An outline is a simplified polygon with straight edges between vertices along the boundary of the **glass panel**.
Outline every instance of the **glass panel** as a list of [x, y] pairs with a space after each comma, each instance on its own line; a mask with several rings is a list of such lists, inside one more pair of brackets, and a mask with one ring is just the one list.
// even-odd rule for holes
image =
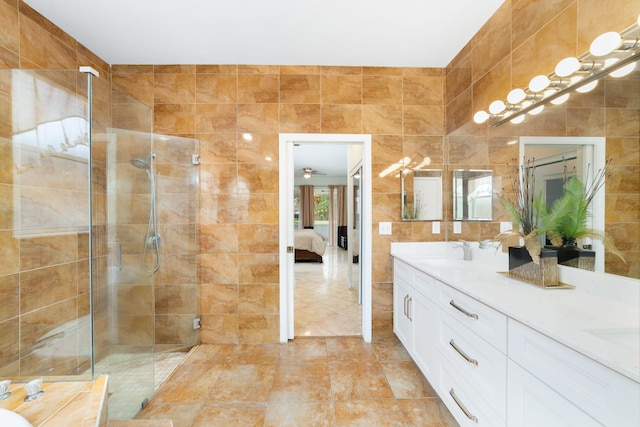
[[91, 332], [89, 293], [89, 187], [88, 183], [89, 133], [87, 91], [87, 77], [77, 71], [59, 70], [0, 70], [0, 292], [3, 296], [0, 311], [0, 376], [18, 380], [24, 377], [38, 376], [50, 380], [54, 377], [69, 376], [76, 380], [84, 373], [91, 374]]
[[196, 209], [198, 205], [198, 167], [192, 164], [192, 155], [198, 151], [197, 140], [110, 128], [107, 149], [109, 159], [107, 177], [108, 199], [108, 245], [114, 255], [109, 268], [109, 282], [111, 305], [110, 334], [112, 338], [108, 367], [111, 378], [110, 417], [118, 419], [132, 418], [139, 410], [143, 401], [152, 397], [155, 389], [163, 379], [161, 375], [172, 372], [165, 365], [177, 364], [185, 354], [185, 350], [198, 343], [198, 333], [193, 328], [193, 319], [197, 317], [199, 293], [196, 265], [197, 247]]

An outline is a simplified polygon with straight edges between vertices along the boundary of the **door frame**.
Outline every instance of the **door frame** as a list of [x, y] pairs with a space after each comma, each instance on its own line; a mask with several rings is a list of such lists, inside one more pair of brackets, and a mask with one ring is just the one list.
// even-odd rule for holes
[[287, 248], [293, 248], [293, 210], [294, 162], [293, 149], [295, 143], [329, 143], [362, 144], [362, 167], [363, 171], [361, 179], [362, 209], [362, 246], [360, 250], [360, 261], [362, 265], [362, 334], [364, 342], [371, 342], [372, 338], [372, 244], [371, 240], [372, 220], [372, 178], [371, 155], [372, 147], [370, 134], [322, 134], [280, 133], [279, 138], [279, 258], [280, 280], [280, 342], [284, 342], [294, 338], [294, 276], [293, 272], [294, 252], [289, 252]]

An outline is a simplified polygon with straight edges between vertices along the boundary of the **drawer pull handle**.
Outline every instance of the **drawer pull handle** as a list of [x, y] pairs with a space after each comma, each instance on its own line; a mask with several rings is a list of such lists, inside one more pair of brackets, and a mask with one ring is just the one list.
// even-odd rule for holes
[[405, 295], [404, 300], [404, 313], [405, 317], [408, 317], [408, 312], [407, 308], [408, 302], [408, 295]]
[[451, 300], [449, 304], [462, 313], [469, 317], [477, 320], [479, 318], [477, 314], [473, 313], [471, 313], [463, 308], [456, 304], [454, 300]]
[[453, 339], [451, 339], [449, 343], [452, 348], [463, 358], [469, 363], [478, 366], [478, 361], [470, 357], [461, 349], [456, 345]]
[[407, 308], [408, 306], [408, 312], [407, 316], [408, 318], [411, 322], [413, 321], [412, 314], [412, 301], [413, 301], [412, 297], [409, 297], [408, 299], [408, 303]]
[[477, 417], [473, 416], [468, 410], [460, 401], [455, 392], [453, 388], [449, 391], [449, 394], [468, 419], [476, 423], [478, 423], [478, 421]]

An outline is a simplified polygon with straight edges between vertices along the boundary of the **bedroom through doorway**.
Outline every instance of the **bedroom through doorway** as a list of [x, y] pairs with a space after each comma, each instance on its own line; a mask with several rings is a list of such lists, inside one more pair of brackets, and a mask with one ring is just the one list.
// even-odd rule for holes
[[370, 135], [304, 134], [280, 134], [280, 197], [281, 285], [280, 289], [281, 313], [281, 341], [302, 337], [361, 336], [368, 343], [371, 339], [371, 291], [370, 238], [359, 231], [370, 227], [370, 179], [365, 178], [370, 172]]
[[294, 263], [294, 328], [296, 337], [362, 336], [361, 320], [362, 312], [359, 297], [359, 280], [354, 284], [354, 273], [359, 271], [357, 252], [358, 243], [353, 241], [360, 236], [355, 230], [358, 223], [348, 216], [356, 212], [350, 204], [357, 202], [353, 194], [354, 182], [349, 173], [349, 144], [294, 144]]

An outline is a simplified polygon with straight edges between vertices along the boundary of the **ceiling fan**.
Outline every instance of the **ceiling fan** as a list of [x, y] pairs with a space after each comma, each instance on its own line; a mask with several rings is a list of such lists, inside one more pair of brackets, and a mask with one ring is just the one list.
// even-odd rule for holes
[[311, 178], [312, 175], [326, 175], [325, 173], [318, 171], [312, 168], [303, 168], [304, 175], [303, 173], [303, 175], [305, 179], [307, 179]]

